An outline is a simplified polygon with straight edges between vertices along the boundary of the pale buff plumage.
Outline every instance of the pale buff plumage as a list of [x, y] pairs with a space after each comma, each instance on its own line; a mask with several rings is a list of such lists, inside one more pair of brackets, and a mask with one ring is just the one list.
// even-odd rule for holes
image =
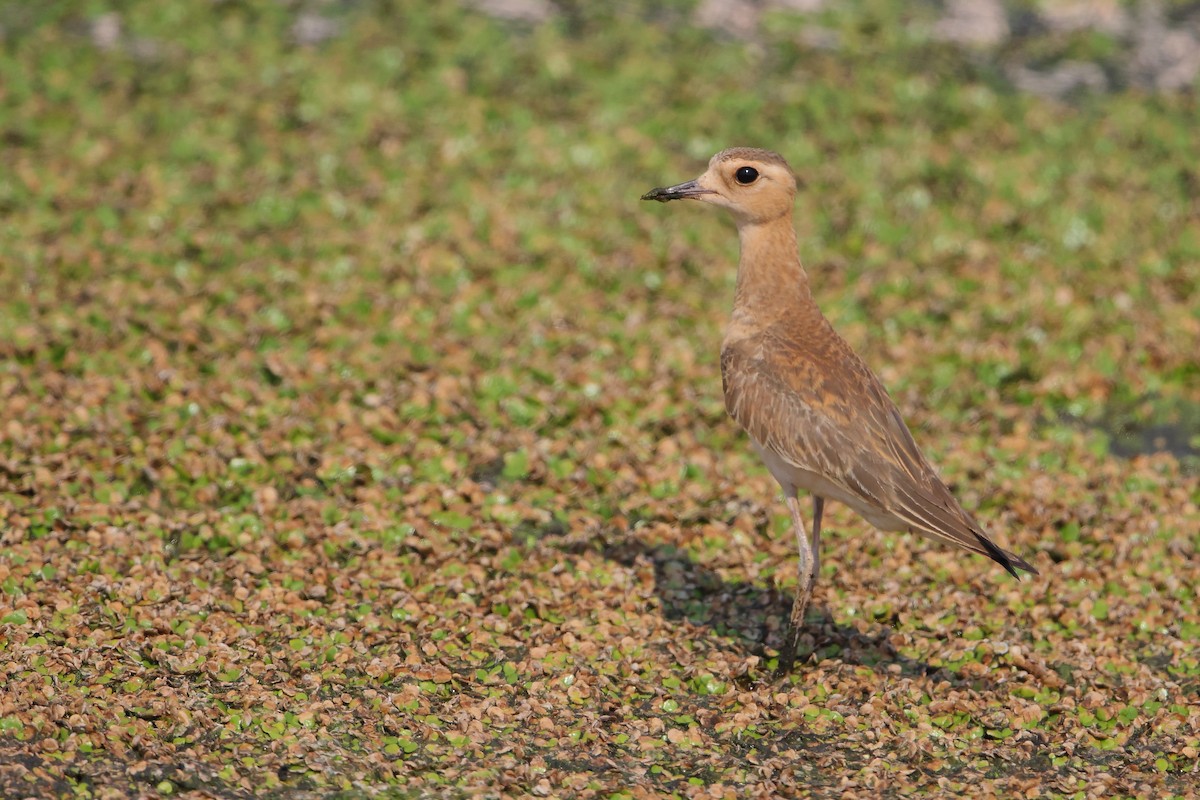
[[[722, 345], [721, 366], [727, 412], [743, 427], [781, 487], [791, 513], [800, 555], [800, 578], [779, 663], [781, 673], [791, 667], [819, 564], [818, 544], [825, 498], [842, 501], [879, 529], [915, 532], [990, 557], [1018, 578], [1017, 569], [1037, 573], [1025, 560], [996, 546], [958, 502], [919, 449], [878, 377], [834, 330], [815, 303], [800, 259], [792, 219], [796, 178], [782, 157], [765, 149], [733, 148], [714, 155], [706, 172], [693, 181], [648, 192], [644, 200], [694, 199], [729, 209], [737, 224], [741, 248], [733, 313]], [[808, 490], [815, 500], [811, 537], [806, 535], [796, 491]]]

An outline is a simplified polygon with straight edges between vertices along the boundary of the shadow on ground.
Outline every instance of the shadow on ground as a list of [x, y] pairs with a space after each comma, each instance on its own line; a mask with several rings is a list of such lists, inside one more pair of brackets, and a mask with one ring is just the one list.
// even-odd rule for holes
[[[696, 562], [683, 550], [670, 544], [650, 544], [629, 536], [617, 542], [565, 543], [562, 549], [576, 554], [597, 550], [604, 557], [631, 568], [642, 559], [653, 564], [656, 594], [665, 619], [683, 620], [732, 640], [731, 644], [763, 659], [764, 664], [772, 666], [782, 640], [792, 601], [790, 594], [740, 581], [727, 581], [716, 572]], [[889, 642], [890, 631], [886, 619], [866, 633], [851, 626], [836, 623], [825, 608], [817, 606], [808, 611], [808, 632], [802, 637], [796, 667], [832, 659], [848, 665], [865, 666], [881, 671], [898, 664], [903, 675], [932, 675], [940, 670], [925, 662], [901, 655]]]

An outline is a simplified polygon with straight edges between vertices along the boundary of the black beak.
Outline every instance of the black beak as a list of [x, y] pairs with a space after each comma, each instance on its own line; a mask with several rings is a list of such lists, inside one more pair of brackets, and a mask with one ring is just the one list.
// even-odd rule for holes
[[693, 198], [714, 192], [700, 186], [696, 180], [692, 180], [674, 186], [652, 189], [641, 197], [642, 200], [656, 200], [660, 202], [666, 202], [671, 200]]

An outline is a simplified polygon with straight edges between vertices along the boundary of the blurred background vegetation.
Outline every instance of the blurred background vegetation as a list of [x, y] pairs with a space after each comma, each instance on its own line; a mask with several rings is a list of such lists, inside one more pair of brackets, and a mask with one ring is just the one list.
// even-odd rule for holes
[[[270, 284], [279, 304], [267, 323], [274, 346], [302, 352], [309, 344], [286, 305], [302, 281], [385, 338], [397, 364], [429, 365], [453, 342], [469, 347], [480, 368], [509, 362], [504, 349], [538, 325], [565, 318], [604, 342], [624, 315], [650, 319], [627, 335], [651, 340], [694, 323], [665, 309], [664, 298], [700, 312], [694, 347], [712, 346], [715, 320], [726, 304], [735, 244], [720, 221], [641, 207], [635, 199], [647, 187], [693, 174], [715, 150], [739, 142], [783, 152], [806, 183], [798, 208], [804, 259], [817, 274], [826, 310], [860, 347], [888, 325], [937, 339], [923, 374], [886, 375], [899, 393], [915, 378], [934, 404], [967, 407], [981, 390], [1038, 407], [1045, 418], [1083, 418], [1117, 433], [1184, 422], [1166, 445], [1189, 458], [1196, 453], [1196, 290], [1200, 269], [1195, 80], [1200, 62], [1196, 3], [819, 2], [589, 3], [500, 0], [467, 5], [387, 3], [8, 3], [1, 7], [5, 179], [0, 183], [7, 290], [32, 274], [38, 286], [84, 276], [92, 283], [169, 280], [188, 286], [227, 272], [211, 305], [228, 306], [247, 285]], [[407, 306], [405, 325], [379, 325], [373, 297], [380, 292]], [[961, 335], [980, 325], [1003, 344], [972, 351]], [[90, 252], [63, 252], [62, 231], [88, 232]], [[629, 367], [600, 353], [593, 360], [596, 379]], [[23, 315], [18, 307], [2, 323], [10, 340]]]

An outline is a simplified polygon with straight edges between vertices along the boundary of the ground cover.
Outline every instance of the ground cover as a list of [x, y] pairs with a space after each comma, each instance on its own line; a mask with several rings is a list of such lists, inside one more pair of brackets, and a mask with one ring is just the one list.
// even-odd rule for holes
[[[755, 37], [734, 39], [692, 25], [691, 4], [574, 6], [541, 23], [506, 23], [452, 4], [390, 3], [303, 8], [286, 4], [4, 5], [0, 108], [0, 785], [9, 796], [751, 796], [755, 795], [1113, 797], [1190, 797], [1200, 776], [1200, 473], [1200, 207], [1195, 95], [1126, 92], [1055, 102], [1020, 93], [972, 54], [930, 38], [923, 7], [865, 1], [810, 17], [769, 13]], [[723, 411], [716, 354], [733, 287], [736, 236], [716, 214], [637, 202], [646, 189], [695, 176], [711, 153], [730, 144], [764, 145], [785, 153], [805, 183], [796, 208], [803, 255], [825, 313], [882, 376], [929, 456], [993, 535], [1042, 571], [1018, 584], [992, 564], [909, 537], [881, 534], [834, 506], [804, 659], [785, 682], [770, 677], [795, 578], [788, 521], [774, 483]]]

